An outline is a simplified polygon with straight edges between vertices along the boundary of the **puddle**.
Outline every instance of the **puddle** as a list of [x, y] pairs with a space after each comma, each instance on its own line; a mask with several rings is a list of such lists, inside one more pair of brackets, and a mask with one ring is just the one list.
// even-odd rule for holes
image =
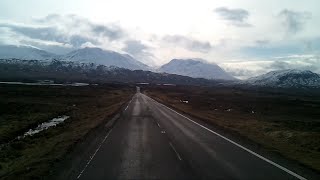
[[64, 116], [60, 116], [49, 121], [38, 125], [37, 127], [28, 131], [24, 133], [24, 135], [16, 137], [16, 138], [8, 142], [9, 143], [0, 144], [0, 150], [4, 147], [8, 145], [13, 142], [13, 141], [22, 139], [28, 136], [31, 136], [45, 130], [49, 129], [50, 127], [54, 127], [59, 124], [62, 123], [69, 118], [69, 116], [63, 115]]
[[30, 131], [25, 132], [23, 136], [19, 136], [18, 139], [19, 139], [23, 138], [27, 136], [31, 136], [40, 132], [44, 130], [46, 130], [50, 128], [50, 127], [54, 127], [59, 124], [62, 123], [69, 118], [69, 116], [65, 116], [65, 115], [63, 116], [59, 116], [58, 118], [54, 118], [51, 120], [38, 125], [36, 128], [32, 129], [28, 130]]
[[71, 86], [88, 86], [90, 84], [86, 83], [75, 83], [71, 84]]

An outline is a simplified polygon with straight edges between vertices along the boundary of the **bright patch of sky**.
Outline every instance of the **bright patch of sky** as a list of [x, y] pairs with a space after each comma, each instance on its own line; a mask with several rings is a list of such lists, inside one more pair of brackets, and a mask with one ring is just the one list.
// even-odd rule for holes
[[[128, 0], [33, 0], [24, 1], [18, 0], [1, 0], [0, 5], [0, 44], [27, 45], [35, 47], [59, 54], [65, 53], [78, 48], [89, 46], [112, 50], [124, 53], [128, 53], [137, 59], [149, 65], [159, 66], [175, 58], [188, 58], [193, 57], [202, 58], [208, 61], [217, 63], [233, 73], [240, 73], [234, 71], [244, 63], [255, 64], [252, 71], [248, 66], [243, 66], [243, 70], [249, 71], [247, 76], [259, 74], [261, 68], [266, 60], [270, 63], [281, 61], [275, 57], [287, 57], [286, 61], [292, 64], [292, 56], [296, 57], [294, 61], [306, 61], [306, 55], [312, 55], [316, 60], [319, 56], [320, 44], [320, 12], [318, 8], [320, 4], [319, 0], [223, 0], [163, 0], [159, 1], [141, 0], [132, 1]], [[319, 73], [320, 69], [313, 69]], [[303, 67], [297, 64], [296, 68]]]

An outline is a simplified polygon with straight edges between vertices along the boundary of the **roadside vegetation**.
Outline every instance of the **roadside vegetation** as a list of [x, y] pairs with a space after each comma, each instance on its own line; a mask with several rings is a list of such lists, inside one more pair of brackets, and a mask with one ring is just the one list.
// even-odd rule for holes
[[[123, 104], [127, 102], [134, 93], [136, 88], [122, 85], [111, 84], [79, 87], [63, 86], [39, 86], [9, 85], [1, 84], [0, 89], [0, 179], [44, 179], [52, 173], [56, 164], [62, 161], [65, 156], [70, 152], [77, 142], [81, 142], [91, 130], [93, 130], [101, 124], [106, 122], [119, 111]], [[56, 127], [46, 130], [32, 136], [17, 140], [16, 137], [22, 135], [31, 128], [33, 128], [42, 123], [63, 115], [67, 115], [71, 117], [64, 122]]]
[[320, 172], [320, 95], [319, 90], [307, 93], [296, 92], [288, 89], [274, 91], [269, 89], [245, 89], [226, 87], [207, 88], [176, 86], [150, 86], [143, 88], [144, 92], [153, 98], [178, 110], [209, 123], [218, 128], [236, 135], [250, 140], [262, 146], [268, 151], [283, 155], [285, 157], [299, 162]]

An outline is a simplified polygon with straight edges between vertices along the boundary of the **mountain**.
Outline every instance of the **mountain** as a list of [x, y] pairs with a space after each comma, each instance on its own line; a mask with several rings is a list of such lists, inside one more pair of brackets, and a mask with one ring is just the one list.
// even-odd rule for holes
[[236, 80], [236, 78], [235, 78], [230, 75], [217, 65], [208, 63], [201, 59], [173, 59], [168, 63], [164, 65], [159, 68], [159, 71], [168, 73], [182, 75], [197, 78], [213, 79], [232, 80]]
[[42, 50], [27, 46], [19, 46], [7, 45], [3, 45], [1, 46], [0, 47], [0, 58], [3, 59], [10, 59], [15, 58], [15, 59], [34, 60], [48, 60], [57, 57], [57, 55]]
[[86, 48], [75, 50], [65, 55], [61, 55], [59, 56], [55, 54], [31, 47], [25, 46], [18, 46], [4, 45], [0, 47], [0, 59], [9, 59], [32, 60], [51, 60], [56, 59], [64, 61], [70, 61], [90, 63], [99, 64], [107, 66], [115, 66], [135, 70], [141, 69], [142, 70], [149, 70], [150, 68], [146, 65], [138, 61], [129, 55], [127, 54], [121, 54], [114, 51], [104, 50], [97, 48]]
[[252, 78], [251, 78], [244, 82], [257, 86], [261, 86], [282, 87], [320, 87], [320, 75], [312, 72], [308, 70], [300, 70], [290, 69], [288, 70], [272, 71], [268, 73]]
[[201, 85], [205, 86], [216, 85], [222, 82], [216, 81], [199, 78], [193, 78], [185, 76], [163, 73], [157, 73], [149, 71], [137, 70], [132, 70], [111, 66], [98, 65], [93, 63], [83, 63], [72, 61], [64, 61], [58, 60], [46, 61], [34, 60], [0, 59], [0, 81], [11, 81], [34, 82], [41, 80], [52, 80], [57, 83], [74, 82], [99, 83], [117, 82], [124, 83], [142, 83], [165, 84], [190, 85]]
[[112, 51], [107, 50], [103, 50], [99, 48], [82, 48], [84, 49], [79, 49], [71, 52], [65, 55], [60, 57], [60, 59], [67, 61], [76, 61], [88, 63], [92, 63], [99, 64], [107, 66], [115, 66], [128, 69], [137, 70], [139, 69], [144, 70], [148, 70], [149, 68], [148, 66], [138, 61], [129, 55], [127, 54], [122, 54]]

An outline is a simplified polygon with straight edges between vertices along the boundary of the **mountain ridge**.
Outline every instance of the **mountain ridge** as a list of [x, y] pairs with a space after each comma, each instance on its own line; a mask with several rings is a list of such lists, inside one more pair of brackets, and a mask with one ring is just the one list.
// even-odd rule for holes
[[28, 46], [23, 46], [5, 45], [1, 45], [0, 48], [0, 58], [5, 59], [13, 58], [17, 59], [34, 60], [51, 60], [52, 58], [56, 58], [59, 56], [57, 55], [43, 50]]
[[114, 51], [101, 49], [102, 48], [90, 48], [88, 47], [72, 51], [64, 55], [59, 55], [35, 48], [27, 46], [22, 46], [4, 45], [0, 47], [0, 59], [12, 59], [35, 60], [51, 60], [55, 59], [65, 61], [75, 61], [92, 63], [105, 65], [108, 66], [116, 66], [120, 67], [134, 70], [139, 69], [144, 70], [148, 70], [151, 68], [127, 54], [122, 54]]
[[55, 82], [75, 82], [98, 83], [116, 82], [125, 83], [141, 83], [166, 84], [189, 85], [195, 85], [208, 86], [221, 83], [221, 81], [217, 81], [200, 78], [193, 78], [179, 75], [163, 73], [157, 73], [149, 71], [137, 70], [133, 70], [111, 66], [98, 65], [93, 63], [86, 63], [75, 61], [66, 61], [54, 60], [50, 61], [30, 60], [20, 60], [16, 59], [12, 60], [0, 59], [0, 77], [1, 81], [29, 81], [48, 80], [52, 80]]
[[109, 50], [104, 50], [100, 48], [91, 48], [85, 47], [87, 48], [78, 49], [60, 57], [61, 60], [71, 61], [90, 62], [107, 66], [118, 66], [118, 67], [130, 69], [135, 70], [141, 69], [142, 70], [148, 70], [149, 68], [148, 66], [142, 63], [135, 59], [131, 56], [127, 54], [121, 54], [117, 52]]
[[172, 74], [176, 74], [197, 78], [213, 79], [232, 80], [238, 80], [226, 72], [219, 66], [216, 64], [212, 63], [208, 63], [206, 60], [198, 58], [189, 58], [187, 59], [173, 59], [168, 63], [163, 65], [158, 69], [160, 72], [164, 72]]
[[255, 77], [249, 79], [244, 82], [246, 83], [257, 86], [261, 86], [282, 87], [320, 87], [320, 75], [309, 70], [288, 69], [284, 70], [271, 71], [265, 74]]

